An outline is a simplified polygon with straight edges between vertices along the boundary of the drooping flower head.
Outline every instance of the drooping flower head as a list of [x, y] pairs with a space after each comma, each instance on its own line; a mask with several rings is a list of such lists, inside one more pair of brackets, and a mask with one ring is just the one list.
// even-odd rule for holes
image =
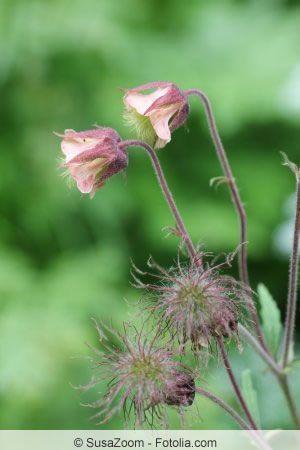
[[238, 282], [231, 277], [220, 274], [220, 269], [225, 263], [214, 266], [207, 265], [204, 269], [193, 261], [187, 267], [183, 267], [178, 259], [178, 266], [167, 271], [151, 261], [150, 266], [158, 269], [159, 273], [155, 275], [159, 280], [159, 284], [145, 284], [136, 278], [139, 287], [147, 288], [148, 292], [145, 299], [147, 308], [159, 319], [159, 323], [162, 329], [168, 329], [173, 337], [177, 338], [183, 352], [189, 342], [195, 354], [204, 348], [210, 348], [213, 340], [217, 337], [229, 338], [237, 335], [238, 320], [243, 316], [242, 311], [245, 306], [249, 305], [250, 299], [246, 289]]
[[67, 170], [70, 176], [76, 181], [78, 189], [83, 193], [88, 193], [92, 199], [97, 190], [101, 188], [107, 179], [126, 168], [128, 164], [128, 157], [126, 151], [122, 150], [119, 146], [121, 139], [117, 132], [110, 128], [97, 128], [97, 129], [79, 132], [69, 129], [65, 130], [64, 134], [56, 134], [63, 139], [61, 145], [61, 149], [65, 156], [65, 160], [63, 165]]
[[[158, 347], [157, 336], [149, 340], [143, 333], [138, 333], [136, 329], [132, 329], [134, 335], [130, 336], [128, 327], [125, 323], [123, 334], [106, 327], [97, 328], [100, 337], [100, 341], [106, 352], [95, 351], [100, 358], [92, 361], [96, 363], [97, 375], [91, 385], [95, 386], [106, 381], [107, 388], [103, 398], [88, 406], [99, 408], [99, 412], [93, 417], [101, 417], [101, 423], [106, 422], [115, 414], [123, 410], [127, 421], [132, 411], [135, 415], [135, 421], [136, 425], [152, 424], [156, 420], [160, 421], [164, 420], [164, 405], [170, 405], [179, 408], [192, 405], [195, 395], [195, 386], [194, 379], [190, 371], [180, 363], [174, 360], [171, 351], [163, 347]], [[106, 334], [111, 335], [111, 339], [107, 338]], [[113, 344], [113, 340], [117, 342]]]
[[[171, 132], [183, 124], [188, 115], [189, 107], [185, 97], [176, 85], [168, 82], [153, 82], [131, 89], [125, 89], [124, 102], [126, 110], [124, 116], [129, 125], [135, 128], [139, 138], [143, 140], [155, 148], [163, 148], [171, 139]], [[142, 92], [152, 90], [152, 92], [147, 94]]]

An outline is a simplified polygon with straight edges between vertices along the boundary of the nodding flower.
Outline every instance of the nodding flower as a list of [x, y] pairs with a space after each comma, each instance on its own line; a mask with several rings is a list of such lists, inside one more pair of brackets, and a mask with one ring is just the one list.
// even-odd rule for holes
[[83, 193], [88, 193], [92, 199], [95, 192], [101, 188], [107, 179], [125, 169], [128, 164], [128, 157], [126, 151], [122, 150], [120, 146], [121, 139], [117, 132], [110, 128], [99, 128], [97, 129], [77, 132], [68, 128], [63, 134], [55, 134], [62, 138], [61, 149], [65, 156], [65, 160], [63, 165], [67, 170], [68, 174], [76, 181], [79, 191]]
[[168, 405], [181, 408], [192, 405], [195, 395], [195, 385], [193, 376], [190, 370], [174, 359], [171, 351], [158, 345], [158, 335], [151, 338], [124, 323], [123, 333], [117, 332], [108, 327], [96, 325], [100, 337], [100, 341], [106, 352], [96, 351], [98, 358], [92, 362], [96, 364], [96, 375], [93, 382], [90, 386], [106, 383], [106, 391], [101, 399], [88, 406], [100, 409], [93, 417], [99, 417], [101, 420], [100, 424], [107, 422], [113, 415], [123, 411], [128, 422], [131, 413], [135, 413], [135, 422], [136, 426], [150, 425], [158, 419], [160, 423], [165, 420], [164, 406]]
[[[167, 82], [153, 82], [131, 89], [125, 89], [124, 102], [126, 110], [124, 116], [126, 122], [135, 128], [139, 138], [143, 140], [155, 148], [164, 148], [171, 139], [171, 133], [185, 122], [189, 112], [189, 107], [185, 97], [175, 84]], [[147, 94], [142, 92], [150, 90], [154, 91]]]
[[194, 353], [198, 354], [200, 350], [210, 348], [213, 340], [217, 337], [229, 338], [233, 337], [237, 338], [237, 330], [238, 322], [243, 316], [242, 310], [251, 303], [249, 293], [243, 285], [231, 277], [220, 274], [220, 270], [224, 263], [215, 266], [207, 264], [205, 268], [200, 268], [194, 260], [186, 266], [182, 266], [178, 258], [178, 266], [167, 271], [151, 261], [148, 265], [157, 269], [159, 274], [150, 274], [159, 279], [159, 284], [144, 284], [135, 276], [137, 287], [148, 289], [142, 305], [158, 318], [159, 327], [164, 330], [169, 330], [173, 338], [177, 338], [183, 352], [189, 342]]

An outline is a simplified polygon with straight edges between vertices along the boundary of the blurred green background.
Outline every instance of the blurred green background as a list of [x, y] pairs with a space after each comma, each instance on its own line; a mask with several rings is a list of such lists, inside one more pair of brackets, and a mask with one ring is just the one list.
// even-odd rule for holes
[[[130, 286], [130, 258], [143, 269], [150, 252], [161, 265], [171, 265], [177, 252], [178, 238], [167, 237], [163, 227], [175, 225], [155, 180], [150, 162], [142, 149], [130, 149], [130, 166], [125, 174], [112, 178], [93, 200], [68, 187], [58, 168], [58, 161], [61, 156], [59, 139], [51, 132], [72, 128], [78, 131], [91, 128], [95, 124], [116, 127], [124, 138], [134, 137], [122, 120], [122, 96], [119, 87], [129, 88], [155, 80], [169, 80], [183, 88], [203, 89], [211, 99], [219, 128], [249, 216], [249, 264], [252, 287], [261, 281], [268, 286], [284, 313], [287, 284], [289, 242], [292, 227], [294, 180], [292, 175], [281, 163], [280, 150], [299, 165], [300, 71], [300, 6], [297, 0], [242, 1], [178, 0], [0, 0], [0, 140], [1, 150], [0, 283], [1, 301], [0, 330], [0, 425], [2, 429], [74, 429], [99, 428], [90, 420], [91, 410], [79, 405], [97, 397], [103, 386], [83, 396], [71, 386], [87, 383], [91, 375], [90, 364], [80, 357], [91, 355], [84, 342], [96, 345], [97, 337], [90, 318], [98, 318], [118, 326], [131, 316], [140, 293]], [[196, 98], [191, 100], [191, 114], [186, 125], [175, 133], [170, 144], [159, 153], [169, 183], [194, 241], [203, 243], [204, 249], [217, 253], [232, 251], [238, 245], [238, 225], [226, 186], [210, 189], [208, 180], [222, 174], [208, 133], [202, 106]], [[264, 428], [292, 426], [276, 382], [263, 371], [264, 366], [246, 347], [242, 356], [232, 349], [230, 353], [238, 374], [249, 366], [253, 367]], [[187, 418], [187, 428], [231, 428], [236, 426], [214, 406], [199, 398]], [[212, 362], [210, 373], [201, 373], [205, 385], [221, 394], [231, 405], [236, 405], [221, 364]], [[123, 428], [123, 417], [116, 417], [103, 428]], [[294, 375], [298, 400], [300, 396], [299, 373]], [[171, 428], [181, 426], [172, 412]]]

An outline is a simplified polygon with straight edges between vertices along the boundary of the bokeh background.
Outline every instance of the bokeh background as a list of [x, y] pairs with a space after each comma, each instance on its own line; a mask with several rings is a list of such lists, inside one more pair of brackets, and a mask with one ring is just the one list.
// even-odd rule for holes
[[[218, 125], [247, 209], [249, 221], [249, 266], [253, 289], [260, 281], [267, 285], [284, 313], [294, 201], [294, 177], [282, 164], [280, 150], [299, 165], [300, 71], [300, 6], [297, 0], [240, 1], [112, 0], [0, 0], [0, 143], [1, 147], [0, 284], [1, 300], [0, 333], [0, 426], [4, 429], [73, 429], [100, 428], [89, 418], [92, 411], [79, 405], [97, 397], [103, 386], [83, 395], [71, 386], [89, 382], [92, 371], [84, 357], [91, 356], [86, 341], [97, 346], [97, 336], [90, 318], [112, 321], [116, 327], [131, 316], [140, 294], [130, 284], [130, 257], [142, 270], [150, 253], [161, 265], [170, 266], [177, 254], [178, 238], [166, 236], [164, 227], [175, 225], [161, 194], [147, 156], [141, 149], [131, 149], [127, 173], [111, 179], [93, 200], [68, 187], [58, 168], [61, 144], [52, 131], [62, 132], [66, 128], [85, 130], [96, 124], [115, 127], [125, 139], [135, 136], [123, 123], [120, 86], [129, 88], [155, 80], [169, 80], [184, 88], [201, 88], [212, 100]], [[186, 125], [175, 133], [170, 145], [159, 153], [171, 188], [194, 241], [203, 243], [205, 249], [217, 254], [234, 250], [238, 243], [238, 225], [226, 187], [209, 188], [209, 179], [222, 174], [208, 133], [202, 106], [196, 98], [191, 100], [191, 114]], [[259, 360], [245, 347], [242, 357], [232, 348], [230, 352], [237, 374], [247, 367], [252, 367], [264, 428], [291, 427], [289, 416], [278, 387]], [[198, 399], [187, 416], [187, 428], [231, 428], [235, 426], [228, 417], [204, 399]], [[219, 361], [212, 361], [210, 371], [201, 373], [203, 383], [236, 406], [232, 391]], [[123, 417], [116, 417], [103, 428], [123, 428]], [[299, 375], [294, 375], [295, 396], [300, 399]], [[171, 411], [171, 428], [181, 427], [178, 418]]]

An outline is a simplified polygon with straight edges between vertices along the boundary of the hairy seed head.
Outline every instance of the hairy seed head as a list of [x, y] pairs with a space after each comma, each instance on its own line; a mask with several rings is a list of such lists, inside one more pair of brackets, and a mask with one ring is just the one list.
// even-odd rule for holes
[[[100, 352], [96, 350], [99, 359], [95, 361], [97, 365], [97, 375], [90, 386], [94, 386], [101, 382], [107, 382], [107, 389], [102, 399], [88, 406], [99, 408], [99, 412], [93, 417], [101, 417], [101, 423], [107, 422], [113, 415], [123, 409], [126, 419], [129, 419], [131, 412], [135, 413], [135, 423], [139, 426], [146, 424], [152, 424], [156, 420], [162, 421], [165, 417], [164, 405], [170, 405], [176, 407], [190, 406], [193, 402], [195, 394], [195, 385], [193, 376], [188, 369], [179, 362], [173, 359], [173, 354], [169, 349], [157, 346], [158, 335], [149, 340], [146, 336], [125, 324], [123, 333], [116, 332], [103, 325], [101, 329], [97, 326], [100, 337], [100, 342], [107, 352]], [[109, 334], [119, 343], [113, 344], [104, 334]]]
[[159, 274], [154, 276], [159, 278], [159, 284], [144, 284], [139, 281], [138, 287], [146, 287], [150, 295], [146, 295], [146, 304], [149, 310], [159, 318], [160, 327], [169, 330], [172, 336], [177, 338], [183, 350], [190, 341], [192, 350], [196, 353], [203, 348], [210, 348], [213, 340], [220, 335], [226, 338], [236, 336], [238, 322], [242, 315], [243, 306], [250, 301], [247, 291], [241, 284], [231, 277], [220, 274], [220, 270], [223, 265], [213, 266], [207, 264], [205, 268], [200, 268], [194, 261], [184, 268], [178, 260], [177, 267], [167, 271], [152, 262], [149, 264], [159, 270]]

